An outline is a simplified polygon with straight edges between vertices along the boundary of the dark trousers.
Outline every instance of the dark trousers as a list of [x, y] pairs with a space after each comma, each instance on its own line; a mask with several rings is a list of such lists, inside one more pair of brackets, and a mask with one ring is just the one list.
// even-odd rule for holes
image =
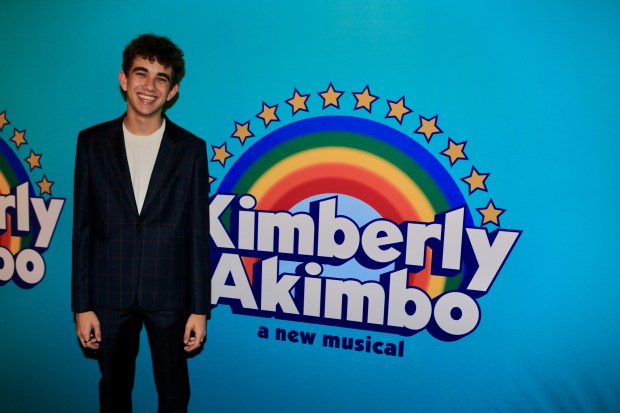
[[139, 348], [140, 333], [143, 323], [146, 329], [152, 357], [153, 371], [158, 397], [158, 413], [186, 413], [190, 395], [187, 358], [183, 348], [183, 336], [188, 314], [184, 311], [169, 310], [163, 311], [144, 311], [136, 307], [128, 310], [99, 309], [95, 310], [101, 325], [102, 339], [98, 353], [98, 361], [101, 372], [101, 378], [99, 386], [100, 413], [132, 413], [132, 394], [135, 372], [135, 363]]

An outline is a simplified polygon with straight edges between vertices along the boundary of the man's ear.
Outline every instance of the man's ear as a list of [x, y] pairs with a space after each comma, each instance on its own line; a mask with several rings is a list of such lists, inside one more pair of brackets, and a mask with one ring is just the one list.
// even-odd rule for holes
[[127, 92], [127, 78], [123, 70], [121, 70], [118, 75], [119, 82], [121, 87], [124, 92]]
[[178, 92], [179, 84], [177, 83], [172, 87], [168, 93], [166, 101], [169, 101], [175, 97]]

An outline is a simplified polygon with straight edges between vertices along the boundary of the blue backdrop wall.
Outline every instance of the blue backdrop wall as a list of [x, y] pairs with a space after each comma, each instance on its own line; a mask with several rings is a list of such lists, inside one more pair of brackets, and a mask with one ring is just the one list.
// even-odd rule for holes
[[[5, 188], [13, 187], [7, 171], [26, 171], [35, 198], [66, 200], [49, 246], [42, 254], [46, 270], [40, 282], [28, 283], [4, 274], [0, 285], [0, 410], [7, 412], [82, 412], [96, 409], [98, 372], [95, 361], [83, 357], [76, 340], [70, 305], [72, 182], [76, 132], [93, 124], [119, 116], [125, 110], [117, 79], [123, 47], [139, 33], [152, 32], [171, 37], [185, 52], [188, 69], [177, 101], [168, 113], [173, 120], [207, 140], [214, 191], [234, 164], [221, 149], [238, 156], [248, 149], [235, 134], [237, 126], [249, 120], [255, 139], [276, 128], [256, 116], [277, 103], [280, 124], [325, 115], [343, 115], [372, 120], [414, 137], [437, 158], [468, 200], [475, 226], [483, 225], [478, 211], [491, 199], [502, 210], [501, 227], [524, 231], [489, 293], [478, 300], [482, 316], [476, 331], [457, 341], [442, 341], [425, 331], [410, 337], [236, 314], [224, 303], [214, 308], [206, 351], [191, 360], [192, 412], [278, 412], [541, 411], [620, 412], [620, 385], [618, 273], [616, 267], [619, 199], [616, 181], [619, 174], [615, 144], [619, 130], [620, 4], [614, 1], [547, 0], [511, 2], [409, 1], [243, 1], [211, 2], [45, 1], [21, 0], [0, 5], [0, 125], [5, 157], [18, 160], [4, 164]], [[404, 343], [403, 358], [275, 340], [276, 328]], [[142, 340], [134, 398], [137, 411], [155, 411], [156, 399], [146, 341]], [[449, 140], [466, 143], [467, 158], [451, 166], [448, 157], [441, 155]], [[485, 189], [471, 192], [471, 185], [460, 179], [470, 175], [472, 165], [489, 175]], [[355, 108], [356, 95], [367, 87], [377, 99], [371, 111]], [[422, 119], [437, 118], [437, 136], [414, 135]], [[287, 102], [297, 92], [308, 95], [306, 112], [294, 113]], [[330, 86], [343, 93], [338, 105], [325, 106], [322, 95]], [[397, 117], [390, 104], [404, 103], [412, 112]], [[261, 326], [272, 332], [269, 339], [258, 337]], [[11, 265], [3, 255], [3, 268]]]

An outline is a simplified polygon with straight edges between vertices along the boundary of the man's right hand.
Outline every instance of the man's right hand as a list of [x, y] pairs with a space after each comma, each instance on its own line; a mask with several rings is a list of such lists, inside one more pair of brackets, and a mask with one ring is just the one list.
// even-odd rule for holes
[[82, 347], [94, 350], [99, 349], [99, 344], [101, 340], [101, 333], [99, 320], [93, 311], [86, 311], [88, 312], [77, 313], [75, 314], [76, 326], [76, 332], [82, 346]]

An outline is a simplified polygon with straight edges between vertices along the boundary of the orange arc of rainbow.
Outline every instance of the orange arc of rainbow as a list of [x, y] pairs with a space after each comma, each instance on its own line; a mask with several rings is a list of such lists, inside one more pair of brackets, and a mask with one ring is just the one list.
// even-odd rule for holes
[[323, 163], [315, 165], [304, 167], [290, 173], [270, 188], [258, 202], [259, 209], [272, 210], [278, 210], [289, 209], [299, 202], [313, 195], [317, 195], [315, 188], [320, 187], [326, 193], [342, 193], [360, 198], [362, 194], [366, 195], [367, 203], [386, 218], [398, 223], [402, 222], [406, 219], [419, 220], [418, 213], [398, 187], [384, 177], [357, 165], [337, 163], [338, 164]]
[[339, 164], [350, 165], [370, 171], [379, 171], [386, 181], [392, 182], [401, 192], [406, 195], [405, 199], [416, 200], [415, 209], [423, 222], [430, 222], [434, 219], [435, 211], [427, 198], [416, 183], [412, 181], [409, 177], [392, 164], [384, 159], [370, 153], [353, 148], [331, 147], [321, 147], [302, 151], [286, 158], [270, 168], [252, 185], [249, 192], [260, 202], [273, 184], [279, 182], [294, 171], [318, 164]]
[[[400, 223], [405, 219], [423, 222], [433, 222], [435, 212], [432, 206], [417, 184], [391, 163], [373, 154], [353, 148], [333, 147], [320, 147], [299, 152], [286, 158], [269, 168], [253, 185], [248, 191], [257, 199], [259, 209], [276, 210], [289, 209], [295, 201], [288, 197], [294, 189], [287, 190], [293, 187], [302, 188], [304, 183], [321, 181], [325, 182], [325, 190], [329, 193], [330, 180], [338, 182], [338, 176], [354, 177], [355, 181], [349, 180], [350, 185], [362, 182], [368, 187], [380, 188], [379, 192], [386, 193], [392, 204], [400, 206], [384, 217]], [[428, 263], [423, 270], [415, 274], [410, 274], [410, 284], [425, 290], [432, 297], [442, 293], [445, 287], [445, 277], [430, 275], [431, 250], [427, 248], [427, 257]], [[383, 208], [382, 213], [388, 212]]]

